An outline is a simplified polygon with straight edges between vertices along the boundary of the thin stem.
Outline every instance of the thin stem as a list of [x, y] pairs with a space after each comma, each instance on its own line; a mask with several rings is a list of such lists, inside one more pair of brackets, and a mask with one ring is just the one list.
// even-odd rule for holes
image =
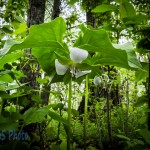
[[129, 78], [128, 80], [128, 75], [127, 73], [126, 84], [126, 122], [125, 126], [126, 124], [125, 129], [125, 133], [127, 137], [128, 134], [128, 126], [129, 112], [129, 80], [128, 82]]
[[[148, 93], [147, 91], [148, 97], [148, 109], [150, 109], [150, 54], [148, 54], [148, 64], [149, 68], [148, 66], [149, 70], [148, 81]], [[147, 123], [148, 129], [150, 132], [150, 112], [148, 112], [148, 116], [147, 120], [148, 122]]]
[[86, 89], [85, 102], [84, 115], [84, 150], [86, 150], [86, 140], [87, 136], [86, 132], [87, 120], [87, 114], [88, 100], [88, 93], [89, 95], [88, 86], [88, 75], [86, 75]]
[[72, 91], [72, 79], [71, 77], [69, 84], [69, 93], [68, 106], [68, 129], [67, 142], [67, 150], [70, 150], [71, 138], [71, 105]]

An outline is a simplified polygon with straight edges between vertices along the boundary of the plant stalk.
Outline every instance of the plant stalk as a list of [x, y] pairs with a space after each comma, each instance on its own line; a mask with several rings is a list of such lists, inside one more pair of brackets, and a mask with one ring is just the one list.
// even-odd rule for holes
[[87, 121], [87, 114], [88, 100], [88, 93], [89, 95], [88, 86], [88, 75], [86, 75], [86, 89], [85, 102], [84, 115], [84, 150], [86, 150], [86, 141], [87, 135], [86, 131]]
[[70, 149], [71, 145], [70, 147], [71, 143], [71, 105], [72, 91], [72, 79], [71, 77], [69, 84], [69, 92], [68, 105], [68, 129], [67, 142], [67, 150], [70, 150], [71, 148]]
[[128, 127], [129, 113], [129, 80], [128, 82], [129, 78], [128, 80], [128, 75], [127, 73], [126, 84], [126, 118], [125, 131], [126, 136], [128, 136]]
[[[148, 54], [148, 67], [149, 65], [148, 69], [149, 68], [148, 81], [148, 93], [147, 91], [148, 97], [148, 109], [150, 109], [150, 54]], [[148, 112], [148, 116], [147, 121], [148, 130], [150, 131], [150, 112]]]

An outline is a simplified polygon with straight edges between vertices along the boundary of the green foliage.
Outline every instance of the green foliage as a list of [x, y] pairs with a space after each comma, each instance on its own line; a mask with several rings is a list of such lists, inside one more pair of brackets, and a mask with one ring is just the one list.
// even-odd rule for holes
[[118, 8], [114, 5], [109, 5], [111, 4], [107, 5], [109, 4], [103, 4], [96, 7], [96, 8], [92, 10], [94, 13], [101, 13], [109, 11], [114, 11]]
[[121, 18], [131, 17], [136, 15], [136, 13], [134, 9], [133, 5], [126, 0], [120, 3], [120, 14]]
[[59, 116], [59, 115], [52, 111], [49, 111], [48, 113], [51, 118], [53, 118], [53, 119], [58, 121], [66, 125], [68, 125], [68, 124], [67, 120]]
[[149, 145], [150, 143], [150, 132], [146, 129], [141, 129], [139, 132], [139, 133], [144, 139]]
[[[74, 45], [75, 46], [77, 46], [83, 49], [85, 49], [92, 52], [100, 52], [90, 61], [95, 65], [100, 64], [111, 65], [125, 68], [129, 69], [131, 67], [137, 68], [141, 68], [141, 66], [139, 62], [137, 61], [135, 53], [133, 50], [133, 48], [126, 48], [128, 44], [123, 47], [120, 48], [122, 49], [118, 49], [113, 47], [111, 42], [106, 31], [101, 29], [99, 30], [94, 30], [86, 29], [83, 27], [82, 26], [82, 30], [84, 34], [80, 36]], [[107, 46], [107, 50], [106, 48]], [[125, 50], [122, 50], [123, 49]]]
[[[92, 4], [93, 1], [90, 1], [90, 10], [95, 13], [95, 19], [98, 23], [96, 16], [100, 14], [104, 14], [105, 20], [110, 19], [110, 23], [102, 21], [101, 25], [98, 29], [88, 28], [81, 24], [78, 36], [75, 36], [73, 43], [66, 42], [66, 36], [73, 33], [66, 28], [67, 25], [75, 23], [78, 16], [74, 14], [65, 21], [61, 16], [50, 22], [38, 25], [34, 25], [30, 27], [28, 36], [25, 38], [27, 30], [27, 24], [21, 19], [23, 15], [19, 15], [16, 6], [20, 4], [24, 5], [24, 2], [16, 2], [15, 7], [11, 8], [13, 1], [8, 1], [6, 11], [15, 9], [12, 15], [8, 11], [4, 17], [5, 21], [13, 21], [11, 25], [3, 25], [1, 33], [3, 33], [2, 38], [6, 35], [10, 35], [4, 44], [5, 40], [1, 40], [0, 58], [0, 105], [1, 117], [0, 130], [6, 129], [7, 130], [14, 129], [17, 131], [27, 127], [32, 124], [39, 125], [39, 133], [32, 133], [27, 141], [28, 148], [32, 148], [32, 142], [35, 141], [41, 144], [40, 139], [45, 147], [52, 149], [66, 149], [67, 145], [67, 138], [68, 134], [72, 149], [82, 149], [86, 145], [86, 149], [100, 149], [100, 144], [105, 149], [110, 149], [109, 145], [113, 149], [137, 149], [147, 148], [150, 143], [150, 133], [145, 127], [148, 112], [150, 111], [145, 104], [149, 102], [146, 95], [147, 85], [143, 86], [144, 82], [148, 76], [148, 65], [146, 56], [149, 52], [149, 26], [141, 24], [147, 21], [148, 17], [145, 13], [141, 14], [136, 12], [136, 7], [131, 3], [126, 0], [115, 0], [116, 3], [111, 4], [107, 1], [102, 1], [102, 3]], [[27, 64], [31, 67], [29, 68], [32, 76], [37, 68], [36, 64], [40, 64], [40, 68], [37, 73], [36, 79], [37, 83], [37, 88], [29, 87], [27, 83], [22, 82], [26, 76], [22, 71]], [[88, 55], [82, 62], [75, 63], [70, 57], [70, 45], [73, 45], [74, 47], [84, 49]], [[88, 76], [86, 94], [86, 101], [89, 105], [85, 107], [86, 112], [84, 117], [87, 119], [83, 127], [83, 117], [82, 113], [79, 109], [79, 103], [82, 98], [80, 106], [83, 106], [82, 111], [84, 112], [85, 82], [85, 74], [76, 79], [75, 76], [79, 70], [84, 71], [91, 70]], [[66, 65], [68, 69], [63, 76], [56, 73], [55, 62], [56, 58], [62, 65]], [[45, 99], [42, 95], [43, 91], [50, 94], [48, 106], [43, 105]], [[94, 77], [100, 77], [102, 83], [97, 86], [93, 85]], [[121, 37], [125, 38], [133, 41], [125, 44], [118, 44]], [[69, 0], [68, 3], [74, 5], [78, 0]], [[109, 126], [111, 127], [112, 141], [110, 142]], [[87, 138], [84, 144], [83, 128]], [[141, 62], [137, 59], [136, 52], [143, 62]], [[68, 82], [73, 81], [69, 86], [73, 88], [68, 89]], [[86, 6], [88, 1], [83, 1], [82, 4]], [[41, 149], [37, 145], [36, 149]], [[68, 100], [69, 93], [69, 103], [67, 106]], [[136, 51], [133, 45], [136, 45]], [[27, 54], [31, 49], [31, 53]], [[108, 144], [112, 142], [112, 146]], [[51, 86], [51, 89], [46, 87]]]
[[49, 111], [48, 107], [39, 108], [39, 109], [32, 107], [26, 111], [23, 115], [24, 120], [26, 125], [33, 123], [39, 122], [40, 123], [45, 120], [45, 116], [48, 112]]

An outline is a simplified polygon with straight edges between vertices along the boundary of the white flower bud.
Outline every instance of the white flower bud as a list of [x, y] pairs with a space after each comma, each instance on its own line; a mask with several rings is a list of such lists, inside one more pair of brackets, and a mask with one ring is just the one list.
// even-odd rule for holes
[[68, 68], [68, 66], [63, 65], [60, 63], [59, 63], [58, 59], [55, 59], [55, 65], [56, 71], [58, 75], [64, 75], [66, 72]]
[[70, 56], [71, 60], [77, 63], [81, 63], [82, 61], [88, 57], [88, 52], [85, 50], [79, 48], [73, 47], [71, 48], [70, 49]]
[[101, 79], [99, 76], [95, 76], [93, 81], [94, 85], [99, 86], [97, 85], [101, 85], [102, 80]]

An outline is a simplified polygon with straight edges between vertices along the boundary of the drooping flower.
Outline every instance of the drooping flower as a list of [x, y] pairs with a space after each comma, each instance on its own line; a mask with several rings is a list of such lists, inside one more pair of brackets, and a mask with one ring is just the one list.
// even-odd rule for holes
[[55, 65], [56, 71], [58, 75], [64, 75], [67, 71], [69, 67], [70, 69], [70, 73], [77, 78], [82, 76], [91, 72], [91, 70], [89, 70], [81, 71], [80, 69], [76, 68], [76, 63], [82, 63], [82, 61], [86, 59], [88, 56], [88, 52], [85, 50], [74, 47], [70, 48], [70, 58], [73, 62], [72, 66], [70, 66], [62, 65], [58, 60], [57, 58], [55, 61]]
[[95, 86], [97, 86], [101, 85], [102, 81], [103, 80], [99, 77], [101, 76], [95, 76], [93, 82]]

